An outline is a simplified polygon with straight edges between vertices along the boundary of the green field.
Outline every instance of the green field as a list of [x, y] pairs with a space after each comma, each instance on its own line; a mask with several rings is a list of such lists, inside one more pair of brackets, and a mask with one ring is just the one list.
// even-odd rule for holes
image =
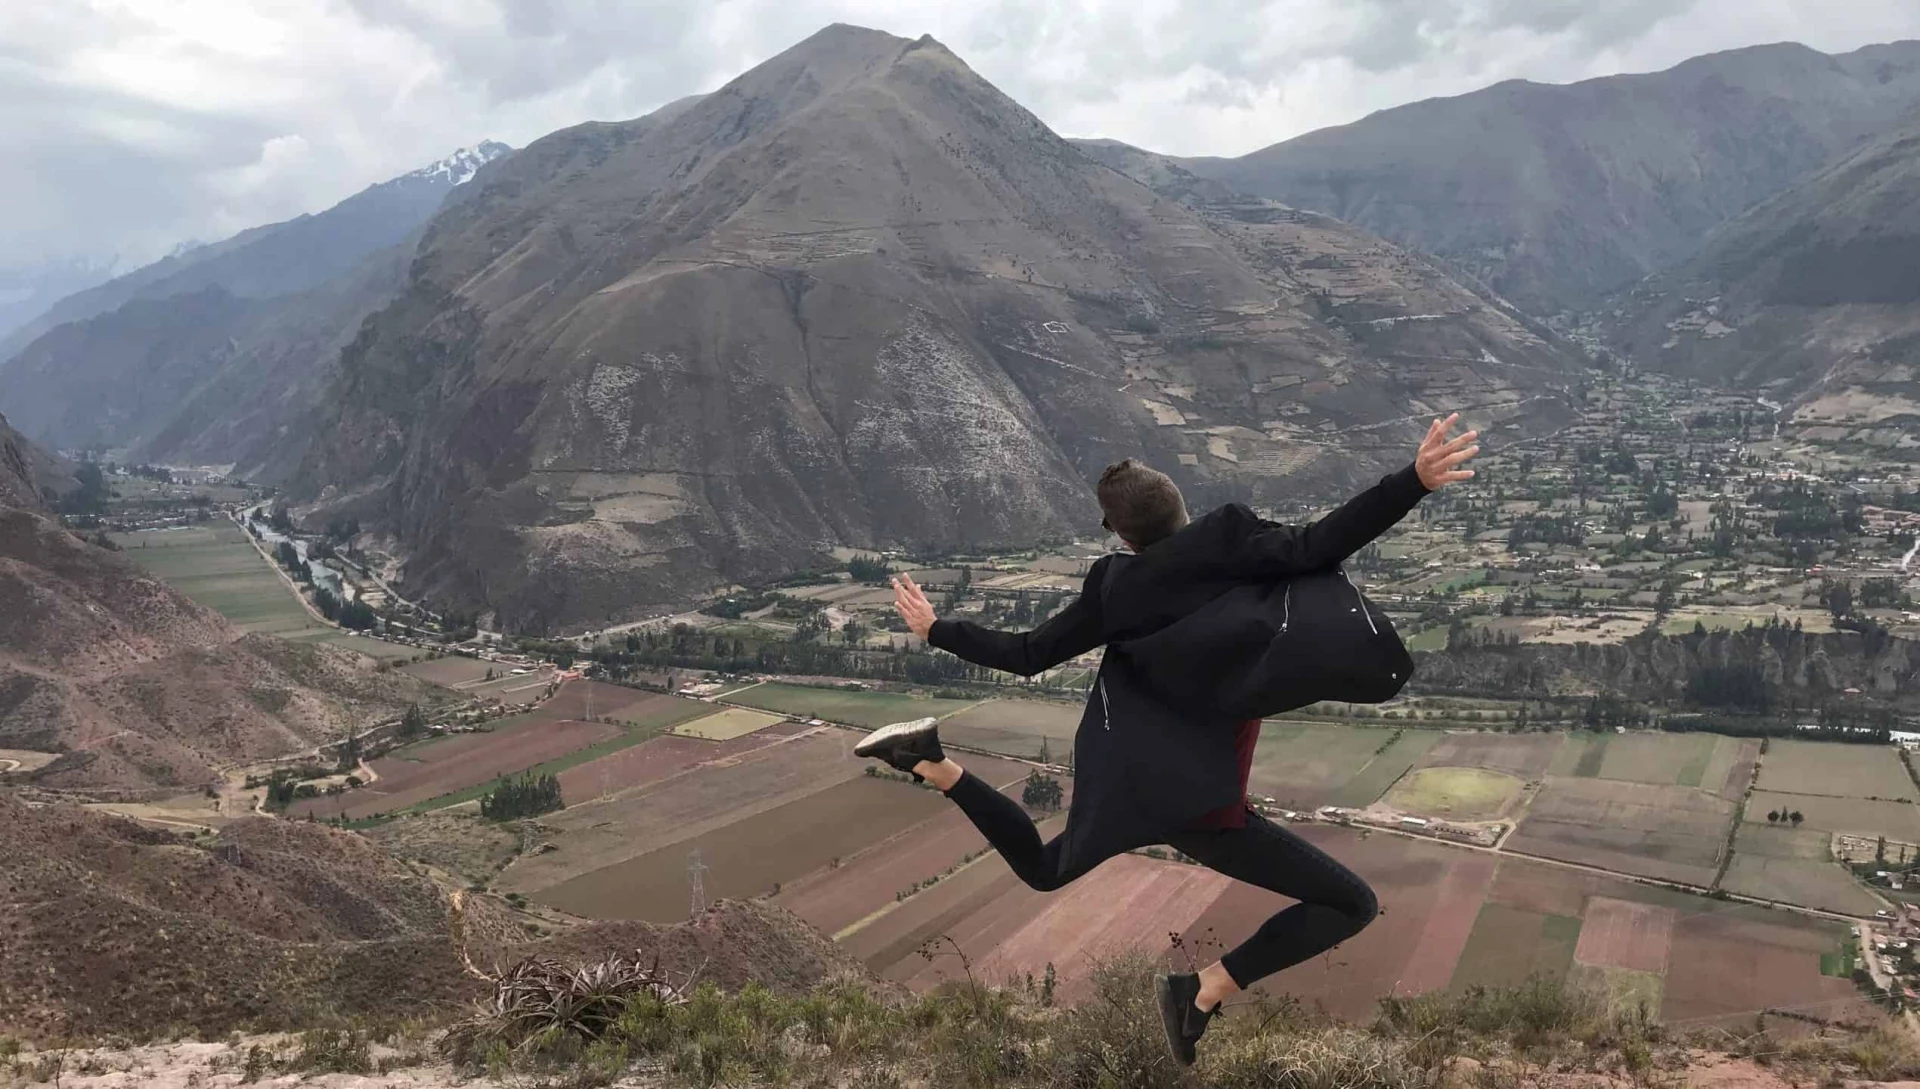
[[1367, 806], [1376, 801], [1430, 751], [1445, 735], [1437, 731], [1408, 729], [1400, 731], [1399, 735], [1385, 751], [1374, 756], [1334, 794], [1333, 804], [1358, 808]]
[[1913, 799], [1917, 793], [1912, 779], [1902, 765], [1898, 751], [1894, 746], [1786, 740], [1773, 741], [1762, 765], [1757, 785], [1761, 790], [1851, 798]]
[[1504, 773], [1476, 768], [1454, 767], [1432, 767], [1412, 772], [1395, 784], [1383, 801], [1401, 811], [1428, 816], [1470, 821], [1495, 819], [1503, 815], [1518, 798], [1524, 785], [1522, 780]]
[[1599, 778], [1661, 784], [1700, 786], [1702, 777], [1716, 750], [1717, 735], [1702, 733], [1635, 733], [1607, 736], [1597, 772]]
[[728, 708], [714, 714], [695, 716], [674, 727], [672, 732], [679, 735], [717, 741], [731, 740], [757, 731], [785, 719], [779, 715], [742, 708]]
[[[1251, 791], [1273, 797], [1277, 803], [1294, 808], [1313, 808], [1349, 797], [1345, 789], [1378, 756], [1386, 756], [1402, 732], [1390, 728], [1328, 725], [1287, 721], [1264, 722], [1249, 781]], [[1408, 756], [1407, 767], [1417, 756]]]
[[242, 529], [224, 521], [185, 529], [150, 531], [113, 536], [128, 556], [187, 597], [218, 612], [246, 631], [288, 636], [311, 633], [314, 638], [341, 634], [308, 613], [272, 565], [257, 552]]
[[794, 685], [770, 683], [748, 687], [725, 697], [729, 703], [871, 729], [895, 722], [924, 717], [943, 717], [971, 706], [977, 701], [933, 698], [894, 693], [843, 689], [816, 688]]

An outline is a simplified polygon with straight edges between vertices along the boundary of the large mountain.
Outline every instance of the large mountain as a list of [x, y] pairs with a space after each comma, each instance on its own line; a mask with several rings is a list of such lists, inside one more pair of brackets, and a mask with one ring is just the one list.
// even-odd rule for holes
[[487, 171], [435, 219], [418, 249], [406, 289], [343, 355], [339, 384], [299, 485], [329, 510], [352, 510], [395, 533], [411, 588], [444, 602], [498, 610], [501, 623], [538, 627], [617, 618], [733, 580], [775, 575], [821, 559], [836, 544], [964, 546], [1033, 542], [1092, 530], [1090, 480], [1111, 460], [1140, 453], [1168, 467], [1204, 501], [1353, 483], [1408, 455], [1420, 414], [1461, 406], [1480, 420], [1553, 416], [1552, 386], [1578, 361], [1502, 308], [1382, 241], [1345, 227], [1290, 237], [1228, 227], [1085, 156], [936, 43], [836, 25], [707, 95], [628, 123], [583, 125], [550, 135]]
[[1633, 287], [1609, 317], [1617, 343], [1639, 363], [1724, 384], [1763, 389], [1789, 408], [1784, 421], [1807, 437], [1866, 444], [1911, 458], [1920, 448], [1920, 279], [1920, 127], [1918, 123], [1888, 135], [1745, 214], [1716, 233], [1697, 258]]
[[0, 403], [29, 434], [49, 446], [118, 448], [137, 460], [237, 465], [242, 472], [271, 479], [284, 475], [303, 454], [315, 400], [330, 378], [339, 350], [351, 340], [365, 316], [395, 296], [420, 229], [453, 190], [510, 149], [490, 142], [393, 180], [371, 187], [326, 211], [243, 232], [224, 242], [192, 249], [63, 300], [0, 344]]
[[1703, 56], [1658, 73], [1601, 78], [1565, 86], [1509, 81], [1463, 96], [1428, 100], [1378, 112], [1356, 123], [1313, 132], [1237, 158], [1182, 160], [1187, 169], [1246, 191], [1355, 222], [1406, 246], [1441, 256], [1535, 314], [1582, 308], [1604, 294], [1689, 257], [1712, 229], [1897, 122], [1920, 105], [1920, 42], [1908, 41], [1829, 56], [1799, 45], [1762, 46]]

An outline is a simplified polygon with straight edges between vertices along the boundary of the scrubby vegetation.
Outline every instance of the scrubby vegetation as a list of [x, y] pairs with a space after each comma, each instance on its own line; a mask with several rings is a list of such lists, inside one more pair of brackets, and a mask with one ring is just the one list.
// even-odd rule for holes
[[[1607, 1072], [1639, 1084], [1656, 1083], [1687, 1062], [1688, 1042], [1666, 1032], [1644, 1006], [1616, 1003], [1555, 976], [1508, 989], [1471, 988], [1460, 994], [1385, 999], [1372, 1025], [1339, 1025], [1289, 1000], [1255, 999], [1235, 1005], [1209, 1032], [1194, 1072], [1177, 1069], [1165, 1051], [1152, 989], [1153, 962], [1134, 955], [1098, 966], [1088, 994], [1070, 1008], [1053, 1005], [1051, 989], [1030, 979], [999, 987], [982, 984], [963, 960], [966, 978], [911, 999], [885, 1000], [852, 979], [832, 982], [800, 995], [783, 995], [754, 984], [730, 994], [710, 985], [668, 981], [632, 960], [567, 971], [546, 963], [525, 966], [503, 979], [495, 1002], [442, 1039], [442, 1052], [467, 1072], [525, 1076], [568, 1085], [608, 1085], [638, 1066], [658, 1072], [674, 1085], [929, 1086], [1136, 1089], [1181, 1085], [1374, 1089], [1460, 1084], [1530, 1084], [1547, 1071]], [[1825, 1072], [1884, 1077], [1919, 1069], [1911, 1045], [1894, 1033], [1783, 1046], [1761, 1031], [1721, 1042], [1731, 1050], [1822, 1064]]]

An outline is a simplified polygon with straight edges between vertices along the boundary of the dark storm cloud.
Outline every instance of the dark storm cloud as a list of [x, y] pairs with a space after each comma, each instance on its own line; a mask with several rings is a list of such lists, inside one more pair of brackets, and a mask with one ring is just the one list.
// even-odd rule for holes
[[1553, 82], [1668, 66], [1696, 53], [1792, 38], [1829, 51], [1920, 33], [1920, 7], [1911, 0], [1488, 0], [987, 0], [965, 5], [936, 0], [264, 0], [250, 7], [183, 0], [128, 0], [114, 5], [0, 4], [0, 230], [0, 271], [52, 258], [154, 257], [182, 239], [207, 239], [331, 204], [357, 190], [489, 136], [520, 145], [570, 123], [630, 117], [719, 83], [837, 20], [913, 37], [931, 32], [1008, 93], [1068, 135], [1104, 135], [1172, 152], [1233, 154], [1414, 98], [1459, 93], [1513, 76]]

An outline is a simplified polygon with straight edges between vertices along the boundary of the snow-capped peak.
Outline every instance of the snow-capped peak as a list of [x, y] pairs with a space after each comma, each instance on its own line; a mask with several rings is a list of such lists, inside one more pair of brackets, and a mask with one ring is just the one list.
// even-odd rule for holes
[[471, 180], [482, 165], [508, 154], [512, 149], [507, 145], [495, 141], [487, 140], [471, 148], [462, 148], [445, 158], [413, 172], [410, 176], [425, 179], [447, 179], [456, 187]]

